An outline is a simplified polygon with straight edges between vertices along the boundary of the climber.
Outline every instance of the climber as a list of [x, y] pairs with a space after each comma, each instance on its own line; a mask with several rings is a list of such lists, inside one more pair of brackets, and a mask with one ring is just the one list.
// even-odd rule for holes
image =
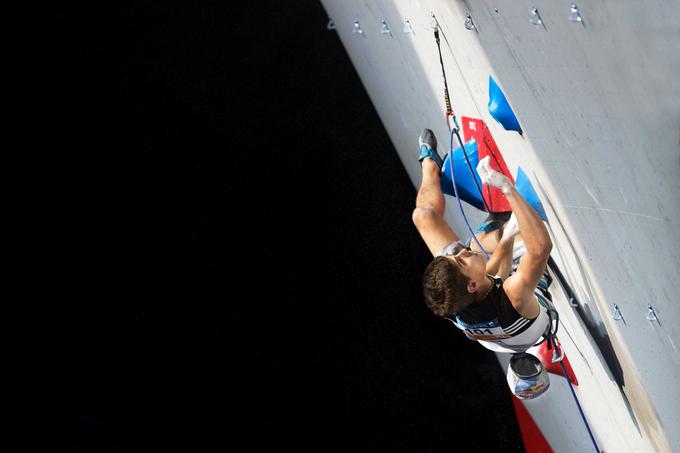
[[[512, 216], [490, 215], [476, 234], [485, 249], [493, 252], [488, 260], [484, 254], [460, 242], [459, 237], [444, 220], [445, 198], [440, 186], [440, 174], [443, 162], [437, 151], [437, 140], [431, 129], [425, 129], [419, 138], [420, 150], [419, 159], [424, 177], [418, 191], [412, 219], [423, 240], [435, 258], [425, 269], [423, 280], [425, 304], [435, 315], [449, 319], [468, 336], [489, 349], [500, 352], [521, 353], [539, 342], [550, 325], [549, 309], [541, 298], [540, 287], [545, 285], [545, 271], [552, 247], [551, 239], [543, 222], [536, 212], [516, 190], [509, 178], [490, 167], [488, 156], [480, 161], [476, 169], [483, 183], [501, 190], [512, 210]], [[521, 241], [515, 241], [521, 231]], [[513, 250], [516, 254], [513, 267]]]

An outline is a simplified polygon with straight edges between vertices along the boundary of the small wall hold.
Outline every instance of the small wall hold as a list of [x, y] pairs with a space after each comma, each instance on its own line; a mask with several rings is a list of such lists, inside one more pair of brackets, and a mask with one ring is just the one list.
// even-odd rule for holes
[[333, 19], [331, 18], [330, 17], [326, 27], [329, 30], [334, 30], [336, 29], [336, 25]]
[[391, 36], [391, 33], [389, 28], [385, 20], [381, 20], [381, 24], [380, 31], [381, 34], [386, 34]]
[[648, 312], [646, 318], [649, 321], [656, 321], [657, 319], [655, 312], [653, 308], [649, 303], [648, 306]]
[[472, 19], [470, 14], [466, 14], [466, 19], [464, 23], [465, 28], [469, 30], [473, 30], [475, 29], [475, 25]]
[[621, 313], [617, 304], [614, 304], [614, 308], [612, 316], [614, 320], [618, 321], [623, 319], [623, 317]]
[[542, 25], [542, 21], [538, 11], [535, 7], [530, 10], [530, 12], [529, 19], [532, 24], [537, 25]]
[[416, 34], [415, 33], [409, 20], [407, 19], [405, 19], [404, 27], [403, 28], [403, 32], [412, 34]]
[[579, 10], [576, 4], [571, 4], [571, 7], [569, 16], [569, 20], [572, 22], [582, 22], [582, 18], [580, 14]]
[[359, 35], [363, 34], [363, 32], [358, 21], [355, 21], [353, 25], [352, 32], [354, 34], [359, 34]]

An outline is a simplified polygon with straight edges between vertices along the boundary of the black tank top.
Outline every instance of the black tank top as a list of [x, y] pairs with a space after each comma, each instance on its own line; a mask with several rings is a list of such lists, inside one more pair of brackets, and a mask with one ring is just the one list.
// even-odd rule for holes
[[489, 275], [493, 280], [492, 288], [483, 300], [471, 304], [456, 315], [452, 316], [452, 321], [472, 339], [487, 341], [502, 340], [517, 336], [524, 332], [534, 323], [535, 319], [531, 320], [522, 317], [515, 309], [503, 289], [503, 282], [501, 278]]

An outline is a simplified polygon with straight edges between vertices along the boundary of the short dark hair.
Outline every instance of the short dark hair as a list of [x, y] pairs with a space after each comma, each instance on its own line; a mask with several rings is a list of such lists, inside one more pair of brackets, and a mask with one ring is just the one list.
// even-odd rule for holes
[[443, 256], [438, 256], [425, 268], [423, 279], [423, 290], [425, 303], [430, 310], [436, 315], [442, 317], [446, 317], [458, 312], [470, 304], [473, 298], [471, 293], [467, 292], [467, 287], [469, 280], [452, 261]]

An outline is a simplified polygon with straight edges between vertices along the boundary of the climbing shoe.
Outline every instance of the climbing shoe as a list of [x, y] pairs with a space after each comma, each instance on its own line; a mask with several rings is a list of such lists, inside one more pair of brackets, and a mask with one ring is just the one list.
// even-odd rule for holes
[[487, 233], [499, 229], [503, 224], [509, 220], [512, 213], [512, 211], [508, 211], [504, 212], [494, 212], [489, 214], [481, 225], [477, 229], [474, 233], [480, 233], [482, 232]]
[[432, 130], [425, 128], [419, 137], [420, 154], [418, 159], [422, 167], [422, 162], [424, 158], [428, 157], [434, 160], [437, 165], [441, 169], [443, 165], [443, 162], [437, 151], [437, 141], [435, 136]]

